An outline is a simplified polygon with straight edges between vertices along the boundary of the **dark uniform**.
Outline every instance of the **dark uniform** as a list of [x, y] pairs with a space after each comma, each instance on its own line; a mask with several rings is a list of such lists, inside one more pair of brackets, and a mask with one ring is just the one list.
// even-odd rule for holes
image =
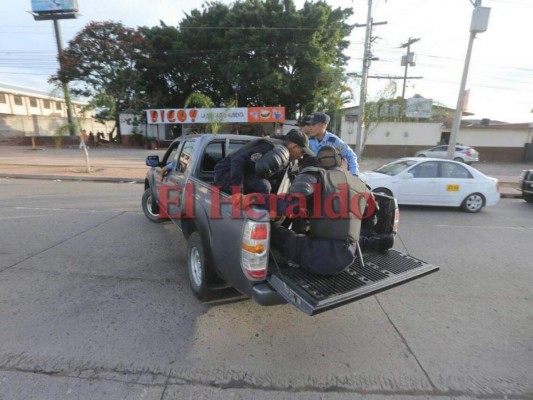
[[[309, 221], [309, 234], [302, 234], [296, 233], [278, 224], [273, 224], [271, 234], [271, 245], [280, 252], [291, 262], [312, 273], [323, 275], [332, 275], [343, 271], [355, 261], [361, 225], [361, 220], [350, 212], [346, 217], [336, 218], [324, 214], [329, 210], [326, 203], [329, 196], [339, 193], [339, 184], [348, 184], [350, 199], [354, 194], [368, 192], [366, 185], [359, 178], [352, 176], [349, 172], [337, 167], [326, 170], [321, 168], [309, 167], [301, 170], [291, 186], [289, 194], [299, 193], [304, 195], [307, 200], [307, 210], [311, 212], [316, 210], [320, 213], [316, 215], [311, 214]], [[283, 212], [296, 202], [282, 200], [278, 202], [278, 211]], [[322, 190], [320, 198], [322, 203], [319, 207], [312, 204], [315, 190]], [[341, 207], [339, 203], [331, 202], [329, 209], [336, 213], [341, 213]], [[361, 213], [365, 210], [366, 202], [362, 196], [357, 205]]]
[[282, 174], [289, 163], [289, 152], [284, 144], [283, 140], [262, 138], [248, 143], [233, 154], [223, 159], [216, 164], [215, 169], [215, 184], [222, 187], [223, 192], [232, 193], [232, 188], [239, 188], [243, 194], [254, 193], [270, 193], [272, 189], [272, 182], [281, 181]]

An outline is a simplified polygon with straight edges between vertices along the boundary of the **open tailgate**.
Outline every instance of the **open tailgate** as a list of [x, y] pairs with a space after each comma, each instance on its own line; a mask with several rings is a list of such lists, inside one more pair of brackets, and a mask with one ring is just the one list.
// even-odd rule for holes
[[308, 315], [314, 315], [372, 295], [437, 271], [440, 267], [437, 267], [392, 249], [384, 253], [370, 253], [364, 254], [364, 266], [361, 267], [358, 259], [346, 270], [336, 276], [323, 276], [315, 275], [298, 268], [293, 268], [281, 263], [269, 276], [268, 280], [271, 286], [290, 303]]

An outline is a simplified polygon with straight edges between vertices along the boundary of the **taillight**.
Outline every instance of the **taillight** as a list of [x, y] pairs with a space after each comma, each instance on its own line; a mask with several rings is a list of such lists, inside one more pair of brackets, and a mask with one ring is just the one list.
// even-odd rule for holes
[[241, 267], [246, 277], [251, 280], [257, 281], [265, 279], [267, 274], [269, 242], [270, 224], [251, 221], [246, 221], [243, 232], [241, 250]]
[[465, 155], [470, 156], [474, 155], [473, 154], [473, 153], [470, 149], [466, 149], [468, 150], [465, 150]]
[[399, 225], [399, 210], [396, 199], [395, 200], [395, 209], [394, 220], [393, 231], [396, 233], [398, 231]]

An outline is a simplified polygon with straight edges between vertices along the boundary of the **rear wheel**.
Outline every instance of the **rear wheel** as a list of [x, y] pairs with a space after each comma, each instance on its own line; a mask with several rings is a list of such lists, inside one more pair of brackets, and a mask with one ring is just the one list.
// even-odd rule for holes
[[211, 276], [207, 258], [201, 237], [199, 233], [195, 230], [190, 236], [188, 240], [187, 255], [187, 270], [191, 289], [196, 298], [202, 301], [207, 301], [210, 296], [210, 290], [208, 284], [210, 280]]
[[427, 157], [426, 156], [425, 154], [420, 154], [416, 157], [423, 158]]
[[484, 196], [479, 193], [473, 193], [466, 197], [461, 206], [462, 210], [466, 212], [473, 213], [479, 212], [483, 207], [485, 203], [485, 201]]
[[533, 195], [531, 194], [525, 194], [524, 192], [523, 196], [524, 200], [529, 203], [533, 203]]
[[163, 221], [159, 218], [159, 210], [157, 204], [154, 204], [155, 200], [153, 196], [151, 188], [147, 188], [143, 194], [142, 199], [142, 208], [145, 215], [151, 222], [159, 222]]
[[455, 157], [454, 160], [455, 161], [459, 162], [464, 163], [464, 160], [460, 157]]

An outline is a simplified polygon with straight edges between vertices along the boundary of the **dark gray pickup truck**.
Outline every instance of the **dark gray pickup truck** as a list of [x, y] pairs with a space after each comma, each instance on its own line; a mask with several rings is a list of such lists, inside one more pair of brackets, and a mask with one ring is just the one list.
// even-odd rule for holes
[[[267, 211], [252, 205], [247, 212], [234, 208], [230, 202], [231, 197], [219, 191], [213, 184], [215, 163], [257, 137], [225, 134], [207, 134], [180, 137], [170, 145], [161, 161], [158, 156], [148, 156], [146, 162], [151, 168], [147, 173], [142, 201], [143, 210], [148, 219], [157, 222], [170, 219], [180, 228], [188, 242], [187, 253], [187, 267], [191, 290], [201, 300], [208, 300], [217, 288], [230, 286], [262, 305], [275, 305], [289, 302], [306, 314], [311, 315], [335, 308], [437, 271], [437, 267], [392, 249], [382, 253], [361, 253], [356, 262], [341, 274], [329, 277], [313, 275], [299, 268], [290, 267], [275, 256], [269, 247], [270, 221]], [[379, 206], [378, 219], [392, 221], [388, 225], [391, 230], [398, 212], [395, 200], [385, 195], [377, 199]], [[161, 168], [172, 161], [174, 166], [161, 181]]]

